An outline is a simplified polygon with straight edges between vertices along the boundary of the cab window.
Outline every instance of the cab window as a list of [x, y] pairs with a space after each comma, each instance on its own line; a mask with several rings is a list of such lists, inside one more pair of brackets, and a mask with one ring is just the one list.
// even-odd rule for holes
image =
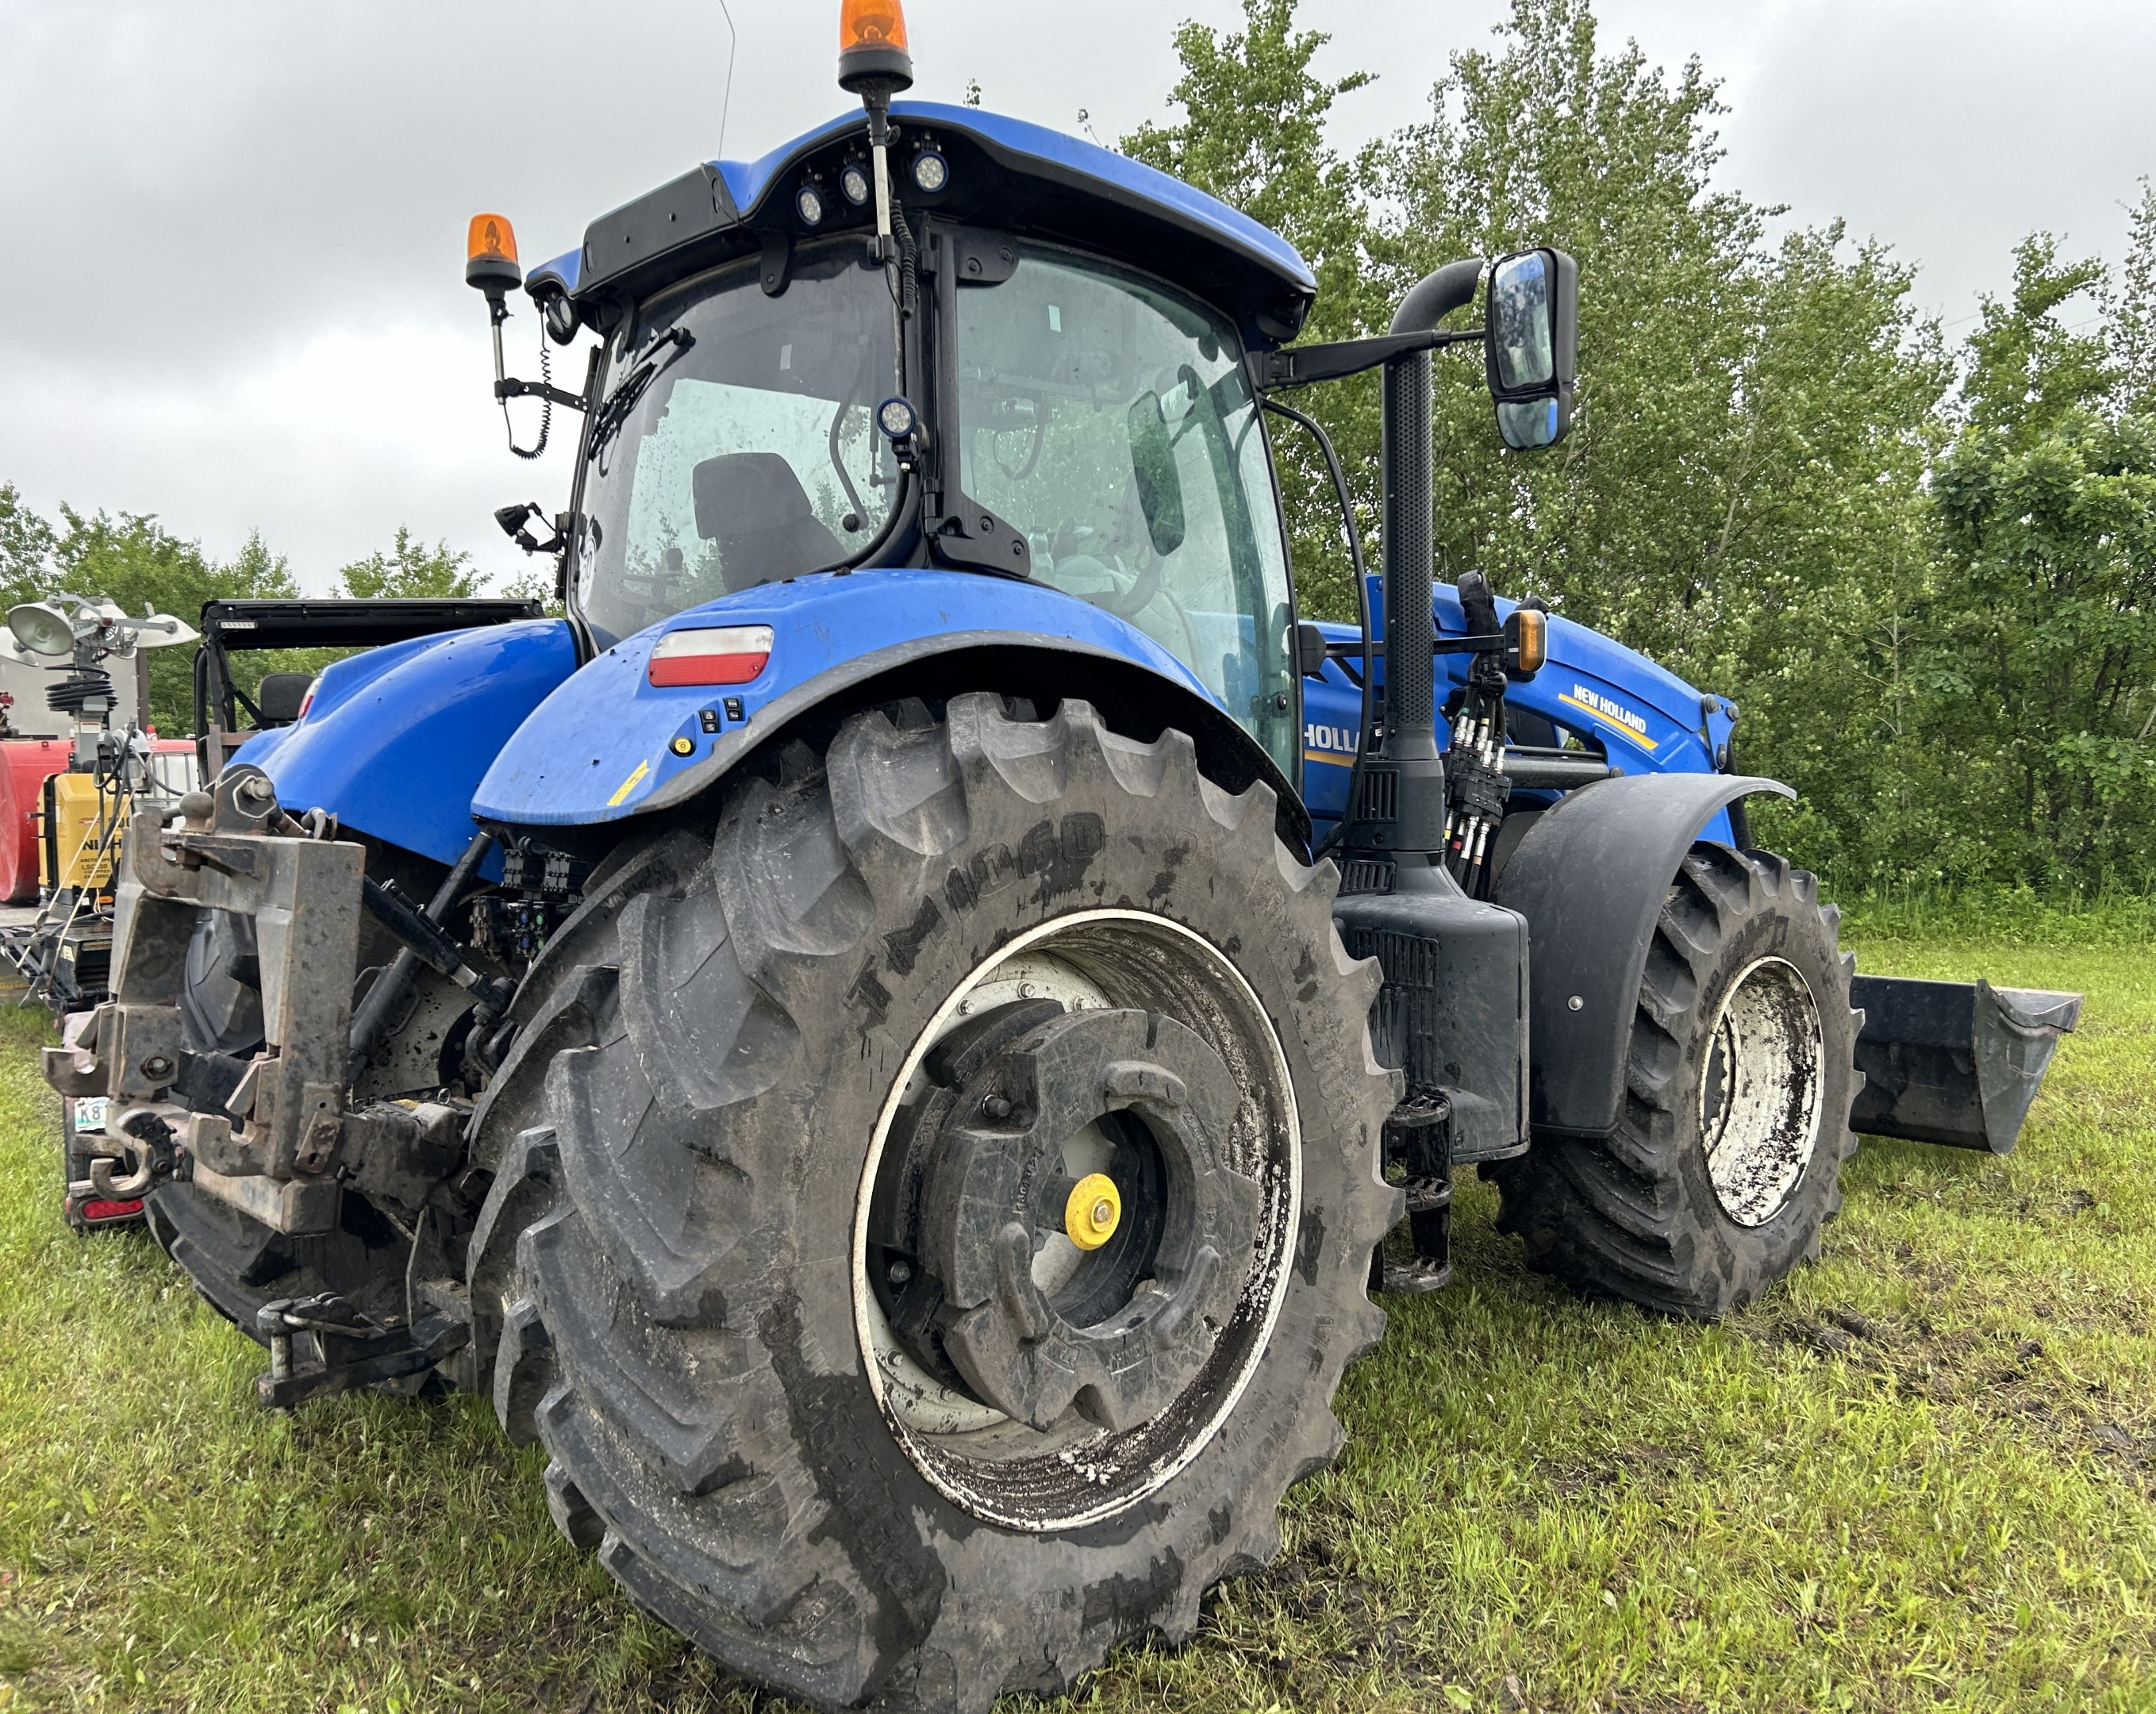
[[1027, 248], [1008, 280], [957, 291], [958, 479], [963, 491], [1028, 536], [1035, 579], [1120, 615], [1175, 654], [1294, 778], [1296, 742], [1288, 572], [1266, 449], [1234, 326], [1217, 312], [1142, 276], [1045, 249]]

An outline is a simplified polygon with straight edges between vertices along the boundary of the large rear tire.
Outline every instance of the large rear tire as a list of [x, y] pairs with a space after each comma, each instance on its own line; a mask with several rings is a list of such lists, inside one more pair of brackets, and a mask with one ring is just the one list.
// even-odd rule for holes
[[1849, 1003], [1854, 961], [1837, 950], [1838, 910], [1819, 905], [1815, 880], [1778, 856], [1700, 842], [1686, 856], [1657, 921], [1637, 1002], [1617, 1130], [1600, 1140], [1538, 1135], [1527, 1156], [1485, 1168], [1502, 1191], [1498, 1229], [1522, 1237], [1529, 1265], [1584, 1290], [1691, 1318], [1713, 1319], [1753, 1298], [1818, 1250], [1822, 1227], [1840, 1208], [1840, 1167], [1856, 1147], [1848, 1119], [1861, 1075], [1853, 1069], [1857, 1018]]
[[820, 757], [797, 746], [780, 771], [733, 788], [711, 839], [673, 832], [638, 843], [605, 867], [519, 996], [519, 1034], [475, 1124], [476, 1152], [499, 1169], [470, 1250], [475, 1336], [506, 1428], [546, 1443], [553, 1515], [640, 1603], [737, 1672], [820, 1705], [982, 1709], [1006, 1689], [1057, 1690], [1136, 1633], [1188, 1636], [1205, 1587], [1272, 1557], [1285, 1488], [1334, 1457], [1343, 1437], [1329, 1407], [1342, 1369], [1383, 1328], [1365, 1289], [1370, 1255], [1399, 1210], [1378, 1173], [1378, 1137], [1396, 1083], [1371, 1057], [1365, 1021], [1378, 974], [1346, 958], [1331, 923], [1333, 871], [1302, 867], [1279, 841], [1268, 788], [1229, 795], [1202, 777], [1183, 734], [1129, 742], [1075, 700], [1047, 720], [1013, 717], [997, 697], [851, 718]]

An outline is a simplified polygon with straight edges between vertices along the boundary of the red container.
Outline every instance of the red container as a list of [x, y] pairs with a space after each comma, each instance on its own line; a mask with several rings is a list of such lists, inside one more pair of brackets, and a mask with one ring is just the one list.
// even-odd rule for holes
[[69, 766], [72, 745], [62, 739], [13, 739], [0, 742], [0, 900], [9, 905], [35, 901], [43, 873], [37, 818], [42, 812], [44, 780]]

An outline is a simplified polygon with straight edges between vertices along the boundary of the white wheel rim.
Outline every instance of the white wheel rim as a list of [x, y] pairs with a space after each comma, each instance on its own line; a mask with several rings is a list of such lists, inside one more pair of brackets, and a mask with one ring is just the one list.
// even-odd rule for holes
[[1800, 1183], [1819, 1144], [1822, 1114], [1824, 1048], [1818, 1004], [1803, 973], [1784, 958], [1772, 957], [1755, 960], [1738, 975], [1717, 1011], [1701, 1071], [1699, 1097], [1701, 1137], [1715, 1194], [1725, 1214], [1740, 1227], [1762, 1227], [1781, 1212]]
[[[1034, 1533], [1074, 1528], [1116, 1515], [1165, 1486], [1199, 1456], [1236, 1407], [1268, 1346], [1284, 1299], [1300, 1217], [1301, 1157], [1299, 1118], [1286, 1058], [1268, 1014], [1234, 962], [1202, 936], [1167, 918], [1126, 909], [1096, 909], [1062, 916], [1017, 937], [968, 976], [941, 1005], [901, 1063], [878, 1116], [859, 1185], [851, 1244], [850, 1274], [856, 1332], [872, 1392], [896, 1439], [920, 1472], [954, 1504], [991, 1522]], [[1119, 1003], [1045, 942], [1116, 922], [1182, 945], [1230, 989], [1262, 1036], [1281, 1107], [1277, 1153], [1285, 1163], [1245, 1289], [1245, 1301], [1258, 1311], [1255, 1336], [1245, 1340], [1247, 1354], [1202, 1425], [1181, 1437], [1172, 1455], [1150, 1462], [1137, 1481], [1124, 1481], [1101, 1503], [1066, 1506], [1047, 1514], [999, 1506], [993, 1495], [961, 1480], [949, 1464], [925, 1455], [921, 1436], [958, 1434], [1014, 1426], [1004, 1414], [942, 1385], [902, 1349], [868, 1279], [868, 1253], [871, 1198], [892, 1126], [915, 1089], [927, 1053], [965, 1014], [1009, 998], [1053, 998], [1074, 1008]], [[1085, 1469], [1086, 1447], [1076, 1445], [1056, 1454], [1064, 1463]]]

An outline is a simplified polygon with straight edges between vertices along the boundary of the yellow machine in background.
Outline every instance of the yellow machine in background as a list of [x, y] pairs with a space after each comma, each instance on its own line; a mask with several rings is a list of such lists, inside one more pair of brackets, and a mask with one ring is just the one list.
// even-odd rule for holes
[[49, 889], [72, 888], [101, 891], [110, 888], [131, 800], [130, 794], [88, 772], [69, 771], [50, 775], [45, 784], [44, 847], [45, 885]]

